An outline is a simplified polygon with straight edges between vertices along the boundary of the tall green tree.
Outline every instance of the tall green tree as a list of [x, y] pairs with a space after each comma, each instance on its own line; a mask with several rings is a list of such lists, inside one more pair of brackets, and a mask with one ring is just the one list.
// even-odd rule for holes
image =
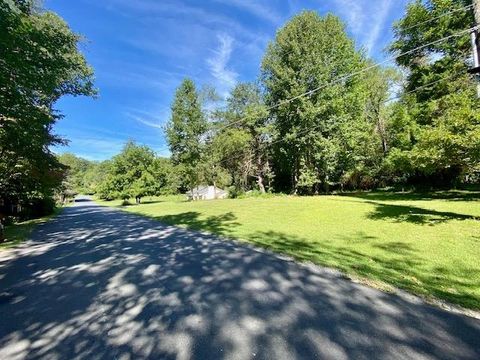
[[58, 156], [58, 161], [67, 167], [66, 174], [66, 180], [68, 183], [69, 190], [73, 193], [83, 193], [87, 192], [88, 186], [86, 175], [92, 169], [96, 167], [94, 162], [92, 162], [77, 156], [71, 153], [64, 153]]
[[342, 173], [340, 180], [340, 189], [369, 189], [379, 186], [386, 186], [390, 179], [384, 172], [384, 162], [391, 146], [389, 122], [392, 111], [391, 93], [401, 79], [400, 74], [394, 69], [377, 66], [369, 60], [369, 69], [360, 75], [361, 87], [357, 94], [361, 100], [360, 105], [364, 112], [359, 114], [355, 120], [344, 125], [340, 131], [348, 146], [349, 156], [344, 156], [345, 162], [341, 163]]
[[174, 100], [171, 109], [172, 113], [171, 118], [166, 128], [166, 132], [169, 145], [172, 156], [172, 160], [175, 165], [182, 165], [187, 175], [190, 189], [192, 189], [199, 184], [200, 178], [202, 155], [204, 144], [205, 134], [208, 128], [206, 119], [204, 115], [198, 93], [193, 81], [189, 79], [185, 79], [176, 91]]
[[[361, 53], [356, 51], [354, 43], [346, 33], [344, 24], [336, 16], [330, 15], [323, 17], [312, 11], [304, 11], [294, 17], [277, 32], [275, 40], [270, 44], [262, 62], [262, 78], [266, 91], [266, 101], [268, 106], [273, 106], [272, 111], [277, 143], [275, 150], [275, 172], [277, 186], [281, 189], [307, 193], [318, 192], [322, 186], [327, 191], [330, 184], [338, 183], [342, 175], [352, 163], [354, 155], [352, 148], [354, 137], [348, 135], [363, 127], [358, 122], [366, 120], [362, 114], [364, 107], [364, 97], [361, 77], [352, 77], [343, 81], [338, 81], [339, 77], [355, 72], [365, 67], [365, 60]], [[309, 96], [300, 96], [308, 92]]]
[[16, 202], [20, 201], [27, 202], [32, 198], [52, 197], [54, 189], [61, 185], [64, 169], [50, 150], [51, 146], [65, 143], [65, 141], [53, 133], [53, 126], [62, 116], [54, 107], [57, 100], [64, 95], [94, 95], [93, 80], [93, 72], [78, 49], [81, 37], [73, 32], [61, 18], [52, 12], [40, 10], [29, 0], [2, 0], [0, 4], [0, 166], [0, 197], [5, 201]]
[[151, 172], [155, 181], [155, 194], [175, 194], [182, 190], [183, 182], [182, 175], [182, 171], [181, 167], [174, 166], [172, 162], [169, 158], [157, 157], [154, 161], [151, 167]]
[[137, 204], [141, 202], [141, 198], [145, 196], [155, 195], [157, 191], [157, 181], [154, 175], [155, 154], [151, 149], [146, 146], [137, 145], [132, 141], [128, 141], [123, 149], [121, 153], [115, 156], [110, 163], [108, 174], [103, 182], [99, 187], [99, 195], [101, 198], [108, 199], [120, 198], [124, 199], [135, 198]]
[[403, 172], [411, 181], [448, 186], [477, 172], [480, 161], [480, 103], [476, 98], [474, 82], [467, 72], [470, 65], [471, 50], [469, 33], [451, 38], [417, 50], [413, 50], [423, 45], [458, 33], [470, 28], [473, 22], [472, 10], [461, 10], [465, 6], [470, 5], [472, 1], [446, 0], [413, 1], [407, 8], [406, 14], [394, 27], [395, 39], [390, 48], [393, 54], [409, 52], [396, 61], [407, 73], [405, 93], [392, 119], [391, 128], [395, 131], [396, 145], [389, 156], [390, 169], [394, 172]]
[[227, 101], [225, 110], [216, 112], [215, 135], [210, 143], [210, 152], [217, 154], [216, 163], [227, 170], [236, 189], [244, 191], [256, 187], [260, 192], [265, 192], [266, 188], [272, 177], [270, 166], [269, 149], [270, 133], [268, 112], [264, 104], [263, 97], [257, 83], [241, 83], [234, 87]]

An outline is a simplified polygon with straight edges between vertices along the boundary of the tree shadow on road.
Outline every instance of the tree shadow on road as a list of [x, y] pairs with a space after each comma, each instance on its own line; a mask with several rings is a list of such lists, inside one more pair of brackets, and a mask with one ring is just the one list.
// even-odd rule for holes
[[[347, 247], [334, 246], [327, 242], [318, 243], [302, 238], [277, 232], [269, 231], [254, 233], [249, 237], [249, 241], [278, 253], [282, 253], [304, 262], [312, 262], [336, 268], [346, 273], [370, 280], [387, 284], [429, 297], [437, 297], [469, 308], [480, 309], [480, 298], [473, 293], [480, 287], [476, 269], [466, 268], [459, 263], [455, 270], [437, 267], [432, 269], [427, 263], [410, 245], [399, 242], [390, 242], [380, 241], [373, 237], [358, 233], [351, 237], [355, 239], [355, 243], [370, 242], [371, 246], [381, 249], [383, 253], [370, 254]], [[345, 242], [352, 241], [346, 237]]]
[[[10, 295], [0, 307], [0, 358], [52, 358], [93, 359], [110, 358], [215, 359], [232, 358], [245, 359], [382, 358], [395, 357], [400, 350], [406, 357], [430, 356], [437, 359], [479, 357], [480, 324], [476, 320], [444, 312], [420, 302], [411, 301], [350, 282], [337, 273], [285, 260], [266, 252], [193, 231], [188, 231], [134, 215], [86, 204], [68, 209], [56, 219], [35, 230], [33, 241], [0, 258], [0, 292]], [[363, 254], [325, 247], [313, 246], [303, 239], [272, 232], [256, 234], [258, 244], [288, 253], [299, 247], [300, 258], [312, 253], [319, 257], [325, 252], [338, 252], [338, 259], [359, 262]], [[206, 222], [209, 227], [225, 231], [236, 223], [230, 214]], [[195, 225], [199, 217], [190, 213], [174, 220]]]

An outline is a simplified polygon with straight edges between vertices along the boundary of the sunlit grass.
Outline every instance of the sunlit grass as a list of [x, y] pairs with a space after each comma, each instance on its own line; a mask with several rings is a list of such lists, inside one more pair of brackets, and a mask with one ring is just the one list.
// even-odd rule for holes
[[13, 224], [6, 227], [4, 236], [5, 240], [2, 242], [0, 242], [0, 250], [7, 249], [15, 246], [21, 243], [27, 239], [30, 235], [34, 228], [38, 225], [46, 222], [56, 215], [61, 211], [61, 208], [57, 208], [51, 215], [35, 219], [33, 219]]
[[[183, 197], [156, 198], [142, 205], [123, 207], [128, 211], [152, 217], [166, 223], [214, 233], [239, 239], [289, 255], [301, 260], [337, 268], [345, 272], [380, 284], [384, 283], [398, 287], [426, 297], [440, 298], [469, 308], [480, 309], [480, 192], [442, 192], [430, 194], [396, 194], [379, 192], [345, 196], [291, 197], [255, 198], [191, 202], [186, 202]], [[113, 201], [110, 205], [119, 205]]]

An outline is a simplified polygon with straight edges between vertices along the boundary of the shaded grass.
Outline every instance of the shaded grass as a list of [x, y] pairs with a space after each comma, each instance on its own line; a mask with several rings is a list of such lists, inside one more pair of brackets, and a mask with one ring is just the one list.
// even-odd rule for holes
[[[153, 196], [143, 197], [141, 200], [141, 205], [151, 204], [155, 204], [169, 202], [179, 203], [188, 201], [186, 195], [164, 195], [162, 196]], [[137, 206], [134, 199], [125, 200], [115, 200], [107, 201], [96, 198], [95, 197], [95, 201], [101, 204], [111, 206], [119, 206], [117, 207], [123, 206], [127, 207], [128, 206]]]
[[0, 251], [6, 249], [13, 247], [27, 240], [34, 228], [38, 225], [46, 222], [57, 215], [61, 212], [62, 208], [56, 208], [53, 214], [43, 217], [29, 220], [13, 224], [6, 227], [4, 236], [5, 240], [2, 242], [0, 242]]
[[152, 217], [166, 223], [209, 232], [243, 240], [293, 257], [300, 260], [337, 268], [348, 274], [401, 288], [428, 298], [437, 298], [472, 309], [480, 309], [480, 193], [472, 191], [453, 191], [427, 194], [376, 192], [338, 196], [251, 198], [246, 199], [188, 202], [172, 199], [124, 208], [128, 211]]

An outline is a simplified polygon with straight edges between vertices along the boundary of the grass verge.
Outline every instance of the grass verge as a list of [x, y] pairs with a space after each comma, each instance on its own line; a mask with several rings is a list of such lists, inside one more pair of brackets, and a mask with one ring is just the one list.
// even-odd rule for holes
[[[246, 241], [301, 260], [336, 268], [354, 277], [368, 279], [369, 283], [387, 284], [430, 299], [439, 299], [471, 309], [480, 310], [480, 192], [470, 191], [449, 191], [424, 194], [377, 192], [337, 196], [252, 198], [228, 200], [187, 202], [179, 198], [153, 198], [138, 206], [125, 206], [124, 210], [154, 218], [165, 223], [213, 233]], [[117, 207], [120, 202], [103, 203]]]
[[38, 225], [46, 222], [60, 213], [62, 209], [61, 207], [56, 208], [53, 214], [43, 217], [29, 220], [17, 223], [10, 225], [5, 228], [5, 240], [2, 242], [0, 242], [0, 251], [6, 249], [13, 247], [21, 243], [27, 239], [30, 235], [34, 228]]

